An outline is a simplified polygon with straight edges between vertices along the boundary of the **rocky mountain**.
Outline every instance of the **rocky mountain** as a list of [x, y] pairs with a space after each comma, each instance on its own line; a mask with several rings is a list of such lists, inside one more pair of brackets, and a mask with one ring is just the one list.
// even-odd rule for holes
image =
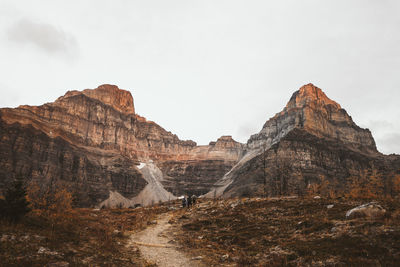
[[147, 205], [157, 202], [173, 199], [183, 194], [230, 197], [267, 194], [272, 195], [302, 194], [315, 184], [329, 184], [330, 190], [343, 191], [352, 180], [374, 174], [384, 180], [394, 175], [400, 175], [400, 156], [386, 156], [378, 152], [370, 130], [359, 128], [339, 104], [330, 99], [318, 88], [311, 84], [305, 85], [294, 93], [284, 109], [266, 122], [259, 133], [251, 136], [246, 144], [237, 143], [229, 136], [224, 136], [206, 146], [199, 146], [191, 140], [181, 140], [154, 122], [147, 120], [136, 113], [132, 94], [115, 86], [104, 84], [95, 89], [69, 91], [54, 102], [38, 106], [24, 106], [0, 109], [0, 192], [18, 176], [25, 178], [28, 183], [35, 182], [45, 186], [65, 186], [73, 193], [79, 206], [133, 206], [137, 204]]
[[[93, 206], [102, 203], [116, 204], [120, 202], [132, 204], [139, 203], [146, 204], [156, 201], [163, 201], [176, 197], [166, 193], [161, 195], [156, 192], [164, 192], [164, 186], [177, 195], [185, 193], [204, 193], [209, 190], [209, 186], [222, 177], [224, 173], [236, 163], [242, 151], [242, 146], [229, 137], [223, 137], [207, 146], [197, 146], [195, 142], [181, 140], [155, 123], [136, 114], [131, 93], [112, 85], [102, 85], [97, 88], [80, 91], [70, 91], [52, 103], [47, 103], [40, 106], [22, 106], [13, 109], [7, 108], [0, 109], [0, 188], [4, 189], [15, 177], [21, 176], [30, 181], [37, 181], [41, 184], [59, 183], [63, 184], [72, 190], [81, 206]], [[150, 170], [137, 168], [142, 164], [154, 165]], [[148, 193], [140, 194], [143, 190]]]
[[400, 156], [385, 156], [378, 152], [373, 138], [369, 130], [358, 127], [344, 109], [337, 103], [327, 97], [322, 90], [311, 84], [307, 84], [294, 93], [284, 109], [266, 122], [259, 133], [251, 136], [244, 148], [243, 155], [239, 162], [205, 195], [211, 197], [215, 195], [226, 197], [261, 194], [273, 195], [282, 194], [286, 195], [303, 193], [314, 184], [328, 183], [333, 191], [344, 190], [347, 184], [351, 183], [351, 179], [374, 172], [383, 179], [400, 172]]

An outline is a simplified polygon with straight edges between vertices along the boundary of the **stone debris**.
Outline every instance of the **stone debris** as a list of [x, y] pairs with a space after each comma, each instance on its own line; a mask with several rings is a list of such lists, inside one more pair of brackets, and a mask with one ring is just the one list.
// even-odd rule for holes
[[61, 254], [55, 251], [51, 251], [50, 249], [44, 247], [40, 247], [37, 253], [40, 254], [50, 255], [54, 256], [61, 255]]
[[49, 267], [68, 267], [69, 265], [69, 263], [64, 261], [62, 261], [58, 262], [50, 263], [46, 266]]
[[226, 260], [230, 257], [229, 256], [228, 254], [225, 254], [221, 256], [221, 260], [225, 261]]

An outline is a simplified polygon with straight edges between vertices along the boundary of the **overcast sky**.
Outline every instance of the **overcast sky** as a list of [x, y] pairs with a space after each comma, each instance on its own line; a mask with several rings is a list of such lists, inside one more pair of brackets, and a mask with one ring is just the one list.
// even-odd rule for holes
[[72, 1], [14, 1], [0, 0], [0, 107], [15, 107], [22, 104], [37, 105], [53, 101], [68, 90], [94, 88], [105, 83], [115, 84], [132, 92], [137, 113], [156, 122], [182, 139], [191, 139], [201, 144], [206, 144], [222, 135], [232, 135], [237, 141], [246, 142], [250, 135], [258, 132], [266, 121], [285, 106], [292, 93], [311, 81], [345, 109], [359, 126], [370, 128], [381, 152], [400, 154], [400, 0], [331, 0], [221, 1], [114, 0]]

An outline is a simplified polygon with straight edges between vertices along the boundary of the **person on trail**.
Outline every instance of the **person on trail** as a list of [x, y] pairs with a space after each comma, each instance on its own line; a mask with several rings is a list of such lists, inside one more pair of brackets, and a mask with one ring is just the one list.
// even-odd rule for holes
[[197, 198], [197, 196], [196, 195], [192, 195], [192, 202], [193, 206], [195, 206]]
[[190, 195], [189, 195], [187, 199], [189, 209], [191, 207], [192, 203], [192, 199]]
[[182, 199], [182, 207], [185, 208], [187, 204], [187, 201], [185, 195]]

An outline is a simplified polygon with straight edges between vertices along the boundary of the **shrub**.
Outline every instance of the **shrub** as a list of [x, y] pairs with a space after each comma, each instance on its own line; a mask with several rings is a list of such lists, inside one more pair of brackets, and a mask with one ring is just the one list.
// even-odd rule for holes
[[62, 222], [72, 210], [72, 202], [73, 200], [72, 195], [64, 186], [60, 185], [55, 185], [53, 186], [44, 184], [40, 185], [36, 182], [32, 182], [28, 188], [28, 198], [32, 212], [36, 215], [45, 217], [49, 219], [53, 224]]

